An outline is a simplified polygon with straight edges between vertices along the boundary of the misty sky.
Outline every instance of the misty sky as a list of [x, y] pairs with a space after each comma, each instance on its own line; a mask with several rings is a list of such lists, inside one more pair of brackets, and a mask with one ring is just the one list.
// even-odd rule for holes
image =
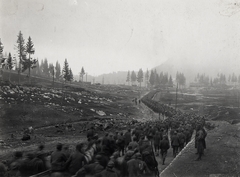
[[28, 36], [31, 36], [35, 46], [36, 51], [34, 56], [40, 60], [46, 58], [50, 62], [54, 63], [58, 60], [62, 66], [66, 57], [74, 74], [78, 74], [83, 66], [88, 74], [95, 75], [116, 71], [139, 70], [140, 67], [144, 70], [149, 69], [161, 64], [165, 60], [173, 58], [178, 62], [185, 60], [193, 60], [199, 63], [209, 62], [209, 64], [220, 63], [221, 61], [240, 60], [240, 0], [0, 0], [0, 37], [4, 47], [4, 52], [10, 52], [15, 55], [14, 46], [16, 43], [18, 33], [21, 29], [26, 42]]

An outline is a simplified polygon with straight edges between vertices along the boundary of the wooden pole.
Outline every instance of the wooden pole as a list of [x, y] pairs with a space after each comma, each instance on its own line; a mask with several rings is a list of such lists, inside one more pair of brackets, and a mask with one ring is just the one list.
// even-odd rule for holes
[[237, 108], [239, 105], [239, 94], [237, 90]]
[[54, 77], [55, 73], [54, 66], [53, 68], [53, 88], [54, 86]]
[[175, 107], [175, 111], [177, 108], [177, 102], [178, 90], [178, 84], [177, 82], [176, 94], [176, 98]]

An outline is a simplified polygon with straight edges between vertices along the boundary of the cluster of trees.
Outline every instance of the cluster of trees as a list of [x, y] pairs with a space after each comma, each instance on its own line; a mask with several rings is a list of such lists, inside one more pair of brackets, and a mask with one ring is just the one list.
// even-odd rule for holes
[[10, 52], [7, 56], [7, 53], [4, 57], [3, 55], [3, 51], [4, 47], [1, 41], [1, 38], [0, 40], [0, 59], [1, 67], [2, 67], [6, 69], [12, 70], [14, 68], [15, 62], [15, 57], [14, 59], [11, 54]]
[[10, 52], [8, 56], [9, 57], [3, 57], [3, 47], [4, 49], [2, 42], [0, 42], [0, 44], [1, 66], [2, 68], [7, 69], [11, 71], [14, 67], [15, 65], [15, 69], [18, 70], [19, 75], [20, 73], [21, 72], [28, 71], [29, 82], [30, 80], [30, 70], [34, 68], [36, 63], [37, 63], [37, 59], [31, 57], [35, 52], [34, 45], [30, 36], [29, 36], [26, 45], [24, 40], [23, 35], [20, 31], [17, 37], [17, 43], [15, 47], [17, 50], [19, 61], [19, 66], [16, 65], [16, 58], [12, 58], [12, 56]]
[[68, 81], [70, 82], [74, 80], [73, 75], [71, 68], [69, 66], [67, 59], [65, 59], [62, 70], [61, 71], [61, 66], [59, 62], [57, 61], [55, 65], [55, 67], [53, 63], [49, 63], [47, 58], [43, 59], [45, 60], [41, 60], [41, 64], [40, 65], [38, 61], [36, 64], [36, 66], [32, 71], [33, 75], [48, 78], [52, 78], [57, 80], [60, 81], [64, 80], [65, 82]]
[[[65, 59], [62, 70], [60, 65], [58, 61], [56, 62], [55, 67], [53, 63], [49, 63], [46, 57], [43, 61], [42, 59], [40, 64], [38, 59], [31, 57], [34, 55], [35, 51], [34, 45], [31, 37], [29, 35], [29, 37], [26, 44], [25, 43], [22, 32], [20, 31], [17, 36], [17, 41], [15, 46], [13, 48], [17, 50], [17, 57], [12, 57], [12, 53], [9, 53], [7, 57], [6, 53], [4, 57], [3, 52], [4, 47], [2, 42], [0, 38], [0, 62], [1, 66], [0, 67], [7, 70], [15, 70], [17, 71], [19, 75], [24, 72], [28, 72], [29, 83], [30, 81], [30, 77], [31, 75], [48, 78], [52, 78], [57, 80], [71, 81], [70, 82], [75, 78], [73, 78], [73, 74], [71, 69], [69, 66], [67, 59]], [[81, 76], [83, 82], [83, 76], [86, 74], [83, 67], [82, 68], [80, 75]], [[10, 76], [9, 79], [10, 81]]]
[[183, 73], [179, 72], [177, 72], [176, 75], [176, 81], [180, 87], [182, 86], [183, 87], [186, 83], [186, 78]]
[[195, 82], [205, 86], [209, 86], [210, 84], [210, 86], [226, 84], [228, 83], [229, 84], [234, 84], [239, 83], [240, 85], [240, 74], [239, 76], [235, 75], [235, 73], [230, 74], [228, 78], [228, 80], [226, 76], [226, 75], [222, 73], [218, 73], [216, 77], [212, 78], [211, 78], [207, 75], [203, 74], [199, 74], [199, 72], [195, 78]]
[[163, 85], [163, 86], [167, 85], [172, 87], [173, 86], [173, 82], [171, 74], [169, 77], [168, 74], [169, 73], [165, 73], [161, 72], [162, 73], [158, 74], [155, 68], [154, 72], [152, 69], [151, 71], [149, 79], [149, 83], [153, 86], [158, 86]]
[[212, 87], [214, 84], [226, 84], [227, 80], [226, 82], [226, 78], [225, 74], [219, 73], [221, 74], [216, 75], [218, 76], [212, 79], [211, 77], [210, 82], [211, 83], [207, 82], [206, 81], [205, 85], [209, 85], [209, 83]]
[[32, 71], [32, 75], [37, 76], [39, 76], [49, 78], [54, 76], [57, 80], [60, 80], [61, 76], [61, 67], [58, 61], [56, 62], [55, 67], [53, 63], [49, 63], [46, 57], [43, 61], [42, 59], [40, 64], [39, 65], [39, 61], [37, 61], [36, 66]]
[[209, 76], [207, 76], [204, 74], [199, 74], [198, 72], [197, 77], [195, 77], [195, 82], [200, 83], [198, 84], [208, 85], [210, 81]]
[[234, 74], [236, 73], [232, 73], [232, 75], [229, 75], [228, 82], [231, 83], [235, 83], [233, 84], [239, 83], [240, 85], [240, 75], [238, 76]]
[[[149, 71], [147, 70], [144, 75], [144, 73], [142, 69], [139, 69], [138, 73], [136, 74], [133, 70], [132, 72], [128, 71], [126, 82], [128, 82], [130, 84], [131, 81], [132, 85], [135, 85], [136, 81], [139, 83], [139, 84], [141, 88], [141, 84], [145, 78], [145, 81], [146, 85], [158, 86], [162, 85], [165, 86], [167, 85], [172, 87], [173, 85], [172, 75], [168, 76], [168, 73], [163, 73], [162, 71], [159, 75], [156, 70], [157, 69]], [[182, 73], [179, 77], [181, 82]], [[185, 80], [184, 79], [184, 83], [183, 86], [185, 84]]]
[[66, 81], [70, 81], [70, 83], [73, 79], [73, 74], [71, 68], [69, 68], [69, 65], [67, 59], [65, 59], [64, 64], [62, 71], [62, 75], [65, 81], [66, 83]]
[[131, 74], [129, 70], [128, 72], [126, 82], [130, 83], [131, 81], [132, 85], [135, 85], [136, 81], [140, 84], [140, 88], [141, 86], [142, 81], [143, 83], [143, 76], [144, 76], [142, 68], [141, 70], [140, 68], [138, 72], [136, 75], [135, 71], [132, 71]]
[[80, 74], [79, 81], [80, 83], [80, 77], [82, 82], [83, 82], [83, 78], [86, 73], [85, 72], [84, 68], [82, 66], [81, 72], [78, 74]]
[[[70, 67], [69, 66], [67, 59], [65, 59], [64, 64], [62, 69], [61, 71], [61, 66], [58, 61], [56, 62], [55, 66], [51, 63], [48, 64], [48, 61], [46, 57], [44, 60], [41, 60], [41, 64], [39, 66], [39, 62], [37, 62], [36, 66], [37, 67], [32, 70], [33, 74], [33, 75], [38, 76], [46, 77], [48, 78], [52, 77], [56, 79], [56, 80], [60, 80], [64, 79], [64, 81], [68, 81], [70, 82], [74, 80], [73, 73]], [[84, 80], [83, 79], [83, 78], [86, 73], [85, 72], [84, 67], [81, 68], [79, 82]], [[81, 77], [81, 81], [80, 79]]]

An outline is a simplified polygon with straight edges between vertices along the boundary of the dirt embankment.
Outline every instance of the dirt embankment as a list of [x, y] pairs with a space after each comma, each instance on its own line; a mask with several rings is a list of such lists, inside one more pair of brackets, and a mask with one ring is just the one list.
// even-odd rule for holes
[[[144, 117], [148, 119], [148, 116], [142, 116], [143, 112], [140, 106], [135, 104], [132, 100], [139, 97], [140, 92], [134, 88], [124, 86], [120, 87], [116, 86], [101, 86], [82, 89], [70, 88], [63, 91], [58, 89], [33, 87], [13, 86], [4, 85], [6, 86], [1, 86], [1, 92], [2, 94], [0, 98], [1, 103], [0, 112], [0, 138], [1, 142], [0, 147], [0, 159], [7, 159], [15, 150], [27, 151], [36, 149], [39, 144], [46, 144], [46, 150], [54, 150], [56, 143], [61, 142], [64, 144], [74, 145], [79, 142], [86, 140], [86, 132], [91, 126], [95, 127], [100, 135], [106, 131], [121, 130], [125, 128], [136, 119]], [[23, 135], [23, 128], [27, 128], [31, 126], [35, 128], [34, 134], [31, 135], [31, 139], [27, 141], [22, 141], [21, 139]], [[74, 129], [73, 131], [67, 131], [65, 127], [69, 124], [73, 125]], [[145, 90], [141, 90], [141, 94], [145, 94]]]

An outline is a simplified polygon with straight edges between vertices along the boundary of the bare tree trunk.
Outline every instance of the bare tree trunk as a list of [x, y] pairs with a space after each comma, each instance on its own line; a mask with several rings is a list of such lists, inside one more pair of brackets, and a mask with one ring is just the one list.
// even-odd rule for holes
[[11, 74], [11, 70], [10, 69], [9, 78], [9, 83], [11, 79], [10, 80], [11, 76], [10, 78]]
[[54, 76], [55, 72], [54, 74], [54, 68], [53, 71], [53, 88], [54, 86]]
[[20, 67], [18, 70], [18, 86], [20, 83]]
[[21, 70], [21, 62], [22, 56], [20, 54], [19, 62], [18, 75], [18, 86], [20, 84], [20, 80]]
[[31, 66], [30, 61], [30, 53], [29, 55], [29, 67], [28, 65], [29, 69], [28, 67], [29, 73], [29, 85], [30, 83], [30, 70]]
[[29, 85], [30, 83], [30, 66], [29, 69], [29, 76], [28, 81], [29, 79]]

